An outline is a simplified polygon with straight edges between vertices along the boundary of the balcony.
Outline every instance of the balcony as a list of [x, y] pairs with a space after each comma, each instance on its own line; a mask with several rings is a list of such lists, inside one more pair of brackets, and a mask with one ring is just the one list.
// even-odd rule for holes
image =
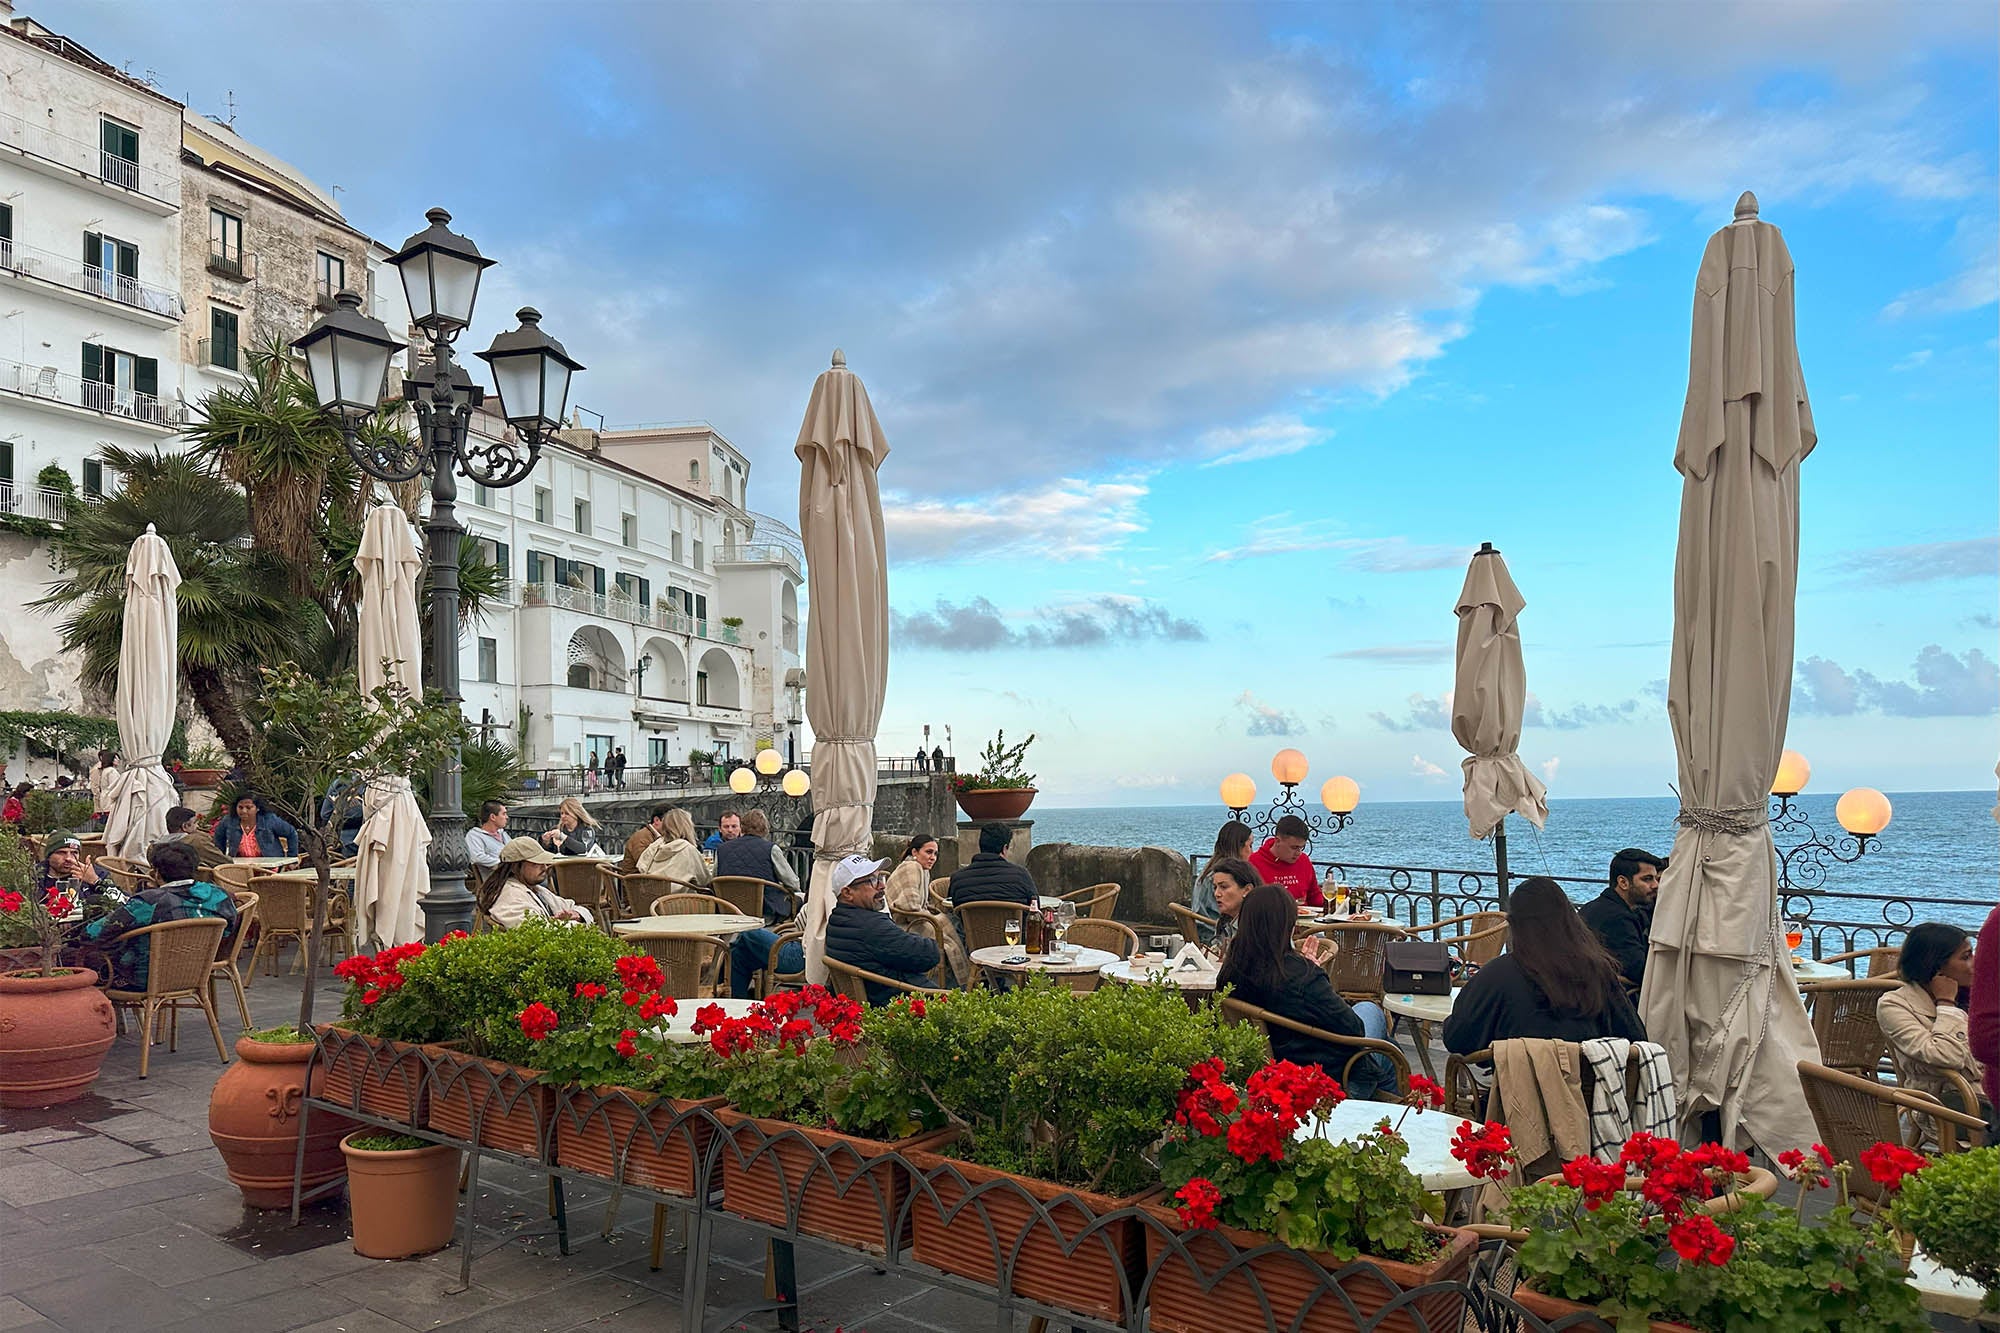
[[234, 375], [244, 375], [240, 347], [234, 343], [229, 344], [218, 353], [212, 338], [205, 337], [197, 340], [196, 364], [206, 370]]
[[61, 413], [88, 411], [109, 418], [124, 418], [141, 427], [171, 433], [184, 423], [184, 406], [121, 386], [86, 380], [48, 365], [34, 366], [0, 359], [0, 393], [15, 394], [31, 404], [44, 406]]
[[19, 487], [10, 481], [0, 481], [0, 514], [55, 523], [63, 522], [68, 499], [64, 492], [43, 487]]
[[209, 273], [234, 281], [242, 282], [255, 280], [258, 276], [258, 256], [254, 253], [227, 253], [211, 248], [206, 266]]
[[97, 193], [124, 199], [157, 216], [165, 216], [179, 209], [178, 143], [174, 144], [176, 170], [166, 171], [136, 163], [103, 151], [98, 144], [61, 135], [50, 129], [10, 114], [0, 113], [0, 151], [12, 150], [31, 169], [72, 182], [81, 182]]
[[0, 238], [0, 268], [7, 276], [60, 289], [56, 294], [86, 308], [100, 309], [105, 301], [127, 308], [153, 327], [169, 327], [182, 318], [185, 308], [179, 295], [171, 289], [149, 284], [66, 256]]
[[526, 606], [549, 605], [594, 616], [733, 645], [741, 645], [740, 629], [712, 619], [700, 619], [657, 606], [649, 607], [618, 593], [598, 594], [593, 591], [545, 582], [522, 583], [522, 604]]
[[714, 563], [717, 568], [729, 565], [767, 565], [784, 569], [795, 578], [803, 578], [802, 566], [798, 555], [786, 546], [774, 543], [749, 543], [724, 546], [716, 554]]

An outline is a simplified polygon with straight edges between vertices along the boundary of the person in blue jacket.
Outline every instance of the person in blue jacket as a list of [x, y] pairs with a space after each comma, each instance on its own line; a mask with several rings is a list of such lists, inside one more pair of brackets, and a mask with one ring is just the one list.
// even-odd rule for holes
[[231, 858], [296, 856], [302, 853], [300, 836], [296, 828], [280, 817], [267, 810], [261, 797], [250, 791], [239, 794], [231, 813], [217, 822], [213, 835], [215, 845]]

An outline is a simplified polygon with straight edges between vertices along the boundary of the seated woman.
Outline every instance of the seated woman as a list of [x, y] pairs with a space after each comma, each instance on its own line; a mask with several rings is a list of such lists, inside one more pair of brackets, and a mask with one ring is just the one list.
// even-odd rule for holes
[[[1293, 946], [1297, 903], [1283, 887], [1259, 884], [1242, 894], [1236, 911], [1234, 937], [1218, 975], [1218, 987], [1231, 987], [1235, 998], [1278, 1015], [1341, 1036], [1387, 1039], [1387, 1016], [1379, 1006], [1367, 1000], [1350, 1006], [1334, 989], [1322, 965]], [[1396, 1092], [1394, 1064], [1384, 1055], [1374, 1052], [1348, 1066], [1353, 1050], [1276, 1026], [1270, 1032], [1271, 1051], [1277, 1059], [1320, 1066], [1341, 1082], [1349, 1097], [1369, 1098], [1379, 1091]]]
[[1263, 883], [1253, 866], [1246, 859], [1226, 858], [1208, 863], [1204, 876], [1209, 882], [1214, 901], [1214, 911], [1218, 924], [1203, 946], [1212, 954], [1225, 957], [1238, 928], [1239, 912], [1248, 894]]
[[489, 921], [500, 930], [514, 929], [530, 917], [576, 925], [589, 924], [593, 918], [589, 910], [547, 888], [548, 866], [559, 858], [538, 844], [533, 837], [523, 836], [510, 839], [502, 848], [498, 863], [481, 888], [480, 901]]
[[[1927, 1093], [1952, 1108], [1987, 1117], [1990, 1128], [1995, 1121], [1992, 1107], [1965, 1106], [1965, 1096], [1946, 1075], [1955, 1072], [1973, 1086], [1975, 1100], [1985, 1069], [1971, 1053], [1967, 1012], [1958, 1005], [1962, 990], [1972, 982], [1974, 945], [1966, 930], [1945, 923], [1923, 923], [1911, 928], [1902, 948], [1898, 971], [1903, 984], [1883, 994], [1877, 1002], [1877, 1019], [1897, 1069], [1899, 1082], [1916, 1091]], [[1924, 1120], [1925, 1132], [1934, 1134], [1934, 1122]]]
[[300, 837], [294, 825], [267, 810], [263, 797], [251, 792], [242, 792], [229, 812], [215, 824], [212, 836], [215, 846], [233, 858], [267, 858], [299, 855], [301, 847]]
[[708, 886], [711, 881], [711, 873], [701, 854], [692, 820], [685, 810], [673, 808], [661, 820], [663, 832], [641, 852], [637, 864], [638, 873], [664, 876], [698, 886]]
[[1510, 951], [1483, 966], [1457, 998], [1441, 1032], [1446, 1049], [1461, 1056], [1491, 1047], [1497, 1041], [1515, 1038], [1541, 1038], [1575, 1042], [1606, 1036], [1642, 1041], [1646, 1034], [1623, 986], [1617, 964], [1553, 879], [1531, 876], [1513, 891], [1508, 908]]
[[564, 797], [560, 805], [557, 826], [544, 832], [540, 840], [558, 856], [577, 857], [595, 854], [600, 836], [598, 821], [591, 815], [577, 796]]
[[[1246, 824], [1232, 819], [1220, 827], [1210, 859], [1205, 869], [1195, 882], [1191, 905], [1196, 915], [1218, 921], [1221, 915], [1212, 873], [1220, 863], [1231, 859], [1247, 863], [1252, 841], [1252, 829]], [[1197, 923], [1196, 929], [1204, 946], [1212, 944], [1216, 935], [1216, 928]]]
[[887, 882], [886, 901], [891, 913], [911, 917], [923, 917], [931, 921], [942, 944], [953, 977], [961, 987], [970, 985], [970, 965], [957, 929], [948, 916], [936, 910], [929, 891], [931, 875], [938, 858], [938, 839], [927, 834], [918, 834], [911, 838]]

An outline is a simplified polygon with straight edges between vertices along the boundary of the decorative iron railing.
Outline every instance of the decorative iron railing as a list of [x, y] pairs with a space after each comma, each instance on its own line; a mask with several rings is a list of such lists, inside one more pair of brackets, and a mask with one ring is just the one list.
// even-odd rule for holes
[[33, 278], [167, 318], [180, 319], [184, 313], [184, 304], [177, 291], [87, 263], [73, 256], [62, 255], [9, 240], [0, 240], [0, 266], [19, 276]]

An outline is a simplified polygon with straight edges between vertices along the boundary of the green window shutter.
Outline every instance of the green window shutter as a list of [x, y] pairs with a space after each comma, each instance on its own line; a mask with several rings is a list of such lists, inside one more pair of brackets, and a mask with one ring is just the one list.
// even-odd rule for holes
[[135, 358], [134, 388], [138, 393], [158, 397], [158, 363], [156, 358]]
[[593, 567], [594, 592], [601, 597], [606, 594], [606, 585], [605, 572], [602, 567]]
[[11, 204], [0, 203], [0, 239], [11, 240], [13, 236], [12, 226], [13, 216], [13, 209]]
[[120, 243], [115, 246], [116, 256], [116, 270], [119, 276], [136, 280], [138, 276], [138, 247]]
[[638, 580], [638, 602], [650, 612], [652, 603], [649, 580], [642, 578]]
[[12, 484], [14, 478], [14, 449], [12, 444], [4, 441], [0, 441], [0, 483]]
[[104, 382], [104, 361], [102, 346], [85, 342], [82, 346], [82, 379], [88, 382]]
[[102, 267], [102, 237], [99, 233], [85, 232], [83, 239], [84, 262], [91, 267]]
[[541, 552], [531, 549], [526, 552], [526, 576], [528, 582], [538, 584], [545, 581], [543, 571], [544, 557]]
[[501, 574], [511, 578], [510, 550], [507, 544], [495, 542], [496, 557], [494, 562]]
[[83, 490], [86, 496], [100, 498], [103, 494], [103, 466], [101, 461], [96, 459], [85, 459], [82, 465], [83, 481]]

